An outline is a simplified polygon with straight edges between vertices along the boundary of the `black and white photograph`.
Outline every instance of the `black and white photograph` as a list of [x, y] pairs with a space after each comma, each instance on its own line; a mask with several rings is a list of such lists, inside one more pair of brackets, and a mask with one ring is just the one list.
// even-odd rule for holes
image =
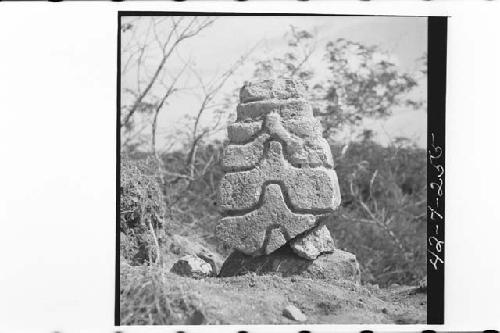
[[119, 66], [119, 172], [119, 325], [226, 324], [425, 324], [427, 320], [427, 143], [427, 44], [428, 17], [267, 15], [220, 16], [122, 12], [120, 17]]
[[405, 0], [279, 1], [190, 0], [186, 1], [76, 1], [44, 2], [0, 1], [0, 332], [107, 333], [222, 332], [226, 333], [435, 332], [494, 332], [499, 330], [500, 268], [498, 257], [500, 165], [498, 150], [500, 51], [498, 40], [500, 1]]

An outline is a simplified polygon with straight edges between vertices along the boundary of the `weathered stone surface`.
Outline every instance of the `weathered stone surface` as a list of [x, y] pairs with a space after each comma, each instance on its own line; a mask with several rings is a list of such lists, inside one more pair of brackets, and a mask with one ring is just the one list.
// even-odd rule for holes
[[170, 271], [177, 274], [182, 276], [186, 276], [196, 278], [201, 278], [215, 275], [210, 264], [205, 261], [197, 256], [193, 255], [186, 255], [178, 260], [172, 267]]
[[229, 125], [227, 129], [228, 131], [228, 135], [230, 142], [238, 144], [242, 144], [247, 143], [258, 133], [262, 131], [262, 125], [263, 121], [255, 121], [251, 122], [236, 122]]
[[265, 188], [261, 206], [241, 216], [228, 216], [222, 219], [216, 229], [216, 236], [226, 244], [246, 254], [253, 255], [269, 254], [296, 236], [314, 227], [317, 219], [317, 217], [311, 214], [300, 214], [292, 213], [285, 203], [280, 186], [276, 184], [270, 184]]
[[270, 182], [280, 183], [286, 192], [290, 208], [299, 211], [319, 214], [333, 211], [340, 203], [340, 192], [337, 177], [334, 170], [322, 167], [312, 168], [296, 168], [287, 163], [283, 155], [281, 142], [271, 141], [266, 152], [266, 157], [253, 169], [246, 171], [228, 173], [221, 179], [219, 190], [219, 205], [224, 210], [246, 210], [256, 206], [260, 198], [263, 185]]
[[174, 234], [168, 240], [168, 248], [169, 252], [182, 256], [189, 255], [193, 255], [197, 256], [202, 259], [208, 263], [212, 266], [212, 271], [217, 275], [223, 263], [223, 260], [217, 253], [213, 252], [204, 246], [188, 238], [184, 237], [180, 235]]
[[241, 145], [229, 145], [226, 147], [222, 161], [222, 166], [225, 171], [239, 170], [252, 168], [256, 166], [262, 158], [264, 153], [264, 145], [271, 137], [265, 133], [259, 136], [254, 140], [248, 143]]
[[293, 119], [299, 117], [304, 117], [313, 118], [313, 110], [311, 105], [304, 99], [300, 98], [301, 99], [277, 100], [269, 100], [245, 103], [239, 104], [237, 107], [237, 122], [248, 121], [264, 120], [266, 115], [273, 113], [280, 115], [285, 120]]
[[240, 102], [244, 103], [248, 102], [274, 98], [279, 99], [297, 98], [305, 95], [305, 87], [301, 82], [290, 79], [286, 79], [284, 80], [265, 80], [257, 82], [247, 82], [240, 90]]
[[253, 257], [237, 251], [233, 252], [226, 260], [223, 265], [219, 274], [220, 277], [237, 276], [252, 272], [258, 275], [277, 275], [285, 277], [299, 276], [316, 279], [329, 280], [347, 280], [360, 283], [360, 274], [359, 265], [354, 254], [336, 249], [333, 253], [328, 253], [320, 255], [316, 260], [310, 260], [300, 257], [294, 253], [288, 244], [266, 256]]
[[[242, 144], [247, 143], [256, 137], [259, 133], [269, 133], [269, 121], [269, 117], [276, 117], [281, 121], [282, 125], [290, 134], [306, 140], [317, 139], [322, 138], [322, 127], [318, 119], [307, 117], [300, 117], [284, 120], [278, 113], [271, 113], [266, 115], [265, 120], [261, 120], [245, 122], [236, 122], [228, 125], [228, 137], [231, 143]], [[272, 121], [275, 119], [270, 119]]]
[[[317, 133], [311, 132], [308, 136], [306, 133], [308, 128], [312, 131], [318, 131], [316, 123], [312, 120], [305, 118], [295, 119], [291, 121], [282, 120], [281, 116], [276, 113], [271, 113], [266, 116], [263, 128], [258, 135], [255, 129], [259, 123], [236, 123], [229, 127], [230, 139], [234, 142], [242, 143], [246, 139], [250, 139], [257, 135], [254, 140], [243, 144], [232, 144], [228, 145], [225, 151], [222, 163], [224, 169], [228, 171], [233, 170], [253, 168], [262, 158], [266, 142], [270, 140], [277, 140], [284, 143], [286, 156], [289, 163], [296, 166], [324, 166], [330, 168], [334, 166], [330, 148], [326, 140], [321, 136], [321, 132]], [[302, 123], [305, 129], [300, 130]]]
[[[290, 79], [279, 79], [246, 84], [240, 91], [240, 103], [237, 108], [237, 121], [228, 127], [229, 144], [226, 148], [222, 160], [222, 167], [226, 173], [220, 182], [218, 203], [225, 215], [216, 229], [217, 237], [228, 245], [246, 254], [254, 256], [271, 253], [281, 247], [287, 242], [315, 227], [321, 216], [333, 212], [340, 204], [340, 191], [330, 148], [327, 141], [322, 136], [322, 128], [320, 122], [314, 118], [312, 107], [305, 98], [306, 94], [305, 87], [301, 82]], [[324, 250], [320, 243], [316, 249], [310, 241], [296, 246], [298, 252], [308, 258], [317, 256], [313, 249], [320, 252]]]
[[311, 166], [318, 166], [323, 165], [333, 168], [333, 161], [330, 148], [326, 140], [320, 135], [302, 138], [293, 134], [285, 128], [284, 124], [290, 123], [287, 121], [282, 121], [281, 116], [276, 113], [270, 113], [266, 118], [265, 127], [273, 139], [276, 139], [285, 143], [287, 157], [290, 163], [295, 164]]
[[290, 245], [293, 251], [298, 255], [306, 259], [313, 260], [317, 258], [320, 254], [332, 252], [335, 250], [334, 245], [334, 241], [328, 229], [325, 225], [319, 225], [307, 233], [306, 235], [297, 237], [290, 242]]
[[286, 130], [292, 134], [304, 139], [313, 138], [322, 138], [323, 132], [323, 128], [321, 124], [318, 119], [314, 118], [306, 117], [299, 117], [291, 119], [281, 121]]
[[307, 320], [307, 318], [302, 312], [302, 311], [295, 306], [290, 304], [283, 310], [283, 315], [288, 318], [299, 322], [303, 322]]

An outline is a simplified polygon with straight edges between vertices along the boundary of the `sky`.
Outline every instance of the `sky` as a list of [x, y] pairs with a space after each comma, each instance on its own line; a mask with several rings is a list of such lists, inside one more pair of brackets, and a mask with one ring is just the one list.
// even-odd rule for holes
[[[324, 44], [339, 37], [369, 45], [377, 45], [383, 50], [393, 54], [399, 66], [404, 70], [410, 71], [415, 69], [416, 61], [427, 49], [427, 19], [414, 17], [352, 16], [240, 16], [232, 17], [218, 17], [216, 22], [197, 36], [184, 42], [175, 55], [167, 63], [166, 70], [176, 74], [182, 67], [187, 58], [192, 61], [201, 79], [206, 83], [222, 72], [253, 46], [258, 45], [244, 66], [228, 80], [221, 93], [234, 91], [253, 75], [253, 60], [274, 54], [282, 54], [286, 47], [285, 35], [291, 25], [304, 29], [316, 31], [318, 43], [315, 54], [311, 57], [310, 65], [321, 76], [324, 71]], [[391, 117], [381, 121], [366, 121], [364, 126], [373, 129], [377, 134], [376, 139], [383, 144], [398, 136], [411, 137], [419, 146], [426, 146], [426, 112], [401, 108], [396, 110]], [[200, 103], [196, 95], [189, 91], [181, 91], [171, 97], [158, 119], [158, 147], [164, 147], [168, 143], [165, 138], [171, 136], [182, 126], [186, 115], [194, 115]], [[183, 85], [192, 86], [197, 85], [197, 79], [192, 75], [187, 75]], [[207, 112], [201, 120], [202, 124], [206, 124], [213, 120], [211, 112]], [[132, 82], [136, 78], [124, 76], [122, 80], [122, 87]]]

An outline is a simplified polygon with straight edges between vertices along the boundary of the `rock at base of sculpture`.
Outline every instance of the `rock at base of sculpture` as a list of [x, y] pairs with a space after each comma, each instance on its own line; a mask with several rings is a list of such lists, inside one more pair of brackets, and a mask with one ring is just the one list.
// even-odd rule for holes
[[297, 237], [290, 242], [290, 245], [293, 251], [298, 255], [306, 259], [313, 260], [317, 258], [320, 254], [333, 252], [335, 250], [334, 245], [334, 241], [328, 229], [325, 225], [320, 225], [307, 233], [306, 235]]
[[212, 269], [212, 265], [208, 263], [204, 260], [194, 255], [186, 255], [178, 260], [172, 267], [170, 271], [177, 274], [181, 276], [185, 276], [195, 278], [200, 278], [213, 276], [215, 275]]
[[275, 274], [283, 277], [300, 276], [310, 278], [325, 280], [346, 280], [360, 283], [360, 272], [359, 265], [354, 254], [337, 249], [332, 253], [321, 254], [314, 261], [297, 256], [288, 244], [270, 254], [265, 256], [253, 257], [237, 251], [233, 252], [226, 260], [223, 265], [218, 277], [226, 277], [243, 275], [252, 272], [258, 275], [266, 275]]

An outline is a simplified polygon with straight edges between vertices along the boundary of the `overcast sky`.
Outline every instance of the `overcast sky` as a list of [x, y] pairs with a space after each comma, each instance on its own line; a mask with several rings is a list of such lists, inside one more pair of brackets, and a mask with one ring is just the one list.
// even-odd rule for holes
[[[208, 81], [226, 69], [232, 63], [253, 46], [260, 42], [258, 49], [252, 54], [251, 59], [259, 59], [266, 55], [282, 54], [286, 47], [285, 33], [289, 30], [290, 25], [309, 30], [316, 30], [319, 43], [316, 49], [316, 53], [311, 59], [311, 67], [319, 69], [318, 73], [324, 73], [324, 44], [339, 37], [371, 45], [377, 45], [395, 56], [403, 70], [415, 70], [416, 60], [427, 51], [427, 18], [370, 16], [362, 17], [328, 16], [322, 17], [286, 16], [276, 17], [264, 16], [230, 17], [219, 17], [217, 21], [198, 36], [183, 43], [177, 55], [171, 59], [167, 65], [169, 71], [176, 72], [182, 65], [181, 59], [192, 59], [203, 80]], [[365, 125], [374, 129], [379, 133], [378, 138], [380, 142], [385, 143], [392, 137], [401, 136], [413, 137], [420, 146], [426, 145], [426, 112], [401, 109], [395, 111], [393, 116], [383, 121], [370, 121]], [[159, 148], [165, 142], [164, 137], [175, 132], [182, 122], [184, 115], [195, 113], [199, 102], [191, 93], [178, 93], [169, 100], [169, 104], [162, 112], [159, 119]], [[222, 93], [232, 91], [251, 78], [253, 71], [253, 61], [248, 61], [227, 83]], [[208, 112], [201, 121], [205, 123], [210, 122], [212, 116]]]

